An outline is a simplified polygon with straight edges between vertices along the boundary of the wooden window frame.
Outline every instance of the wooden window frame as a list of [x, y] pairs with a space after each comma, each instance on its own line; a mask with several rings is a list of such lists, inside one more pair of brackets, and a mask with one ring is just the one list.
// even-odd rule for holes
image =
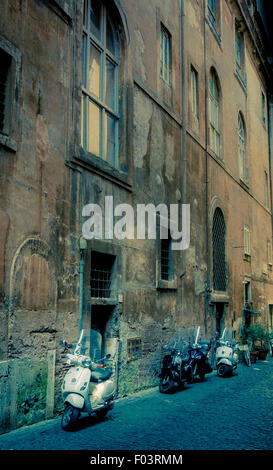
[[[114, 29], [108, 9], [103, 2], [99, 2], [101, 6], [100, 29], [103, 33], [98, 39], [91, 30], [89, 9], [90, 10], [91, 0], [85, 0], [85, 4], [83, 19], [83, 38], [82, 61], [82, 94], [81, 145], [84, 150], [106, 161], [113, 167], [118, 168], [119, 164], [119, 145], [120, 109], [119, 100], [119, 71], [120, 67], [118, 38], [116, 33], [114, 39], [116, 50], [114, 55], [107, 47], [106, 29], [107, 27], [107, 18], [114, 32]], [[91, 45], [100, 56], [99, 67], [100, 71], [99, 84], [99, 90], [98, 97], [88, 86], [88, 81], [87, 74], [90, 73], [89, 63]], [[90, 151], [91, 147], [92, 137], [90, 132], [88, 106], [94, 105], [99, 114], [98, 139], [99, 152], [94, 152]], [[106, 102], [106, 68], [107, 60], [114, 68], [114, 94], [115, 92], [113, 107], [109, 106]], [[107, 122], [108, 116], [114, 121], [114, 154], [110, 162], [107, 156]]]
[[160, 32], [160, 77], [169, 85], [171, 85], [171, 62], [172, 64], [171, 55], [172, 51], [171, 44], [171, 35], [165, 26], [161, 23]]

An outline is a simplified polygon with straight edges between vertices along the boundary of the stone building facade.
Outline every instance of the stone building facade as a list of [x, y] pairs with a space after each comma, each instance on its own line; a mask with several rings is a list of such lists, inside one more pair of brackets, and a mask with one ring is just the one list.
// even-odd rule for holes
[[[50, 416], [62, 408], [60, 386], [64, 371], [59, 344], [61, 339], [75, 340], [80, 325], [97, 329], [102, 333], [102, 352], [111, 352], [117, 363], [117, 395], [121, 396], [157, 384], [162, 348], [181, 325], [202, 324], [208, 337], [225, 325], [232, 326], [239, 339], [242, 325], [250, 323], [259, 311], [263, 322], [272, 327], [273, 299], [271, 182], [272, 114], [272, 45], [265, 19], [270, 17], [271, 11], [266, 2], [221, 0], [155, 0], [148, 2], [141, 0], [6, 0], [0, 4], [0, 57], [1, 69], [0, 124], [1, 206], [0, 307], [1, 430], [5, 430]], [[190, 245], [185, 251], [171, 250], [170, 240], [160, 240], [158, 225], [156, 238], [114, 238], [111, 234], [108, 200], [113, 204], [112, 212], [121, 203], [136, 209], [138, 205], [190, 204]], [[83, 296], [79, 296], [80, 239], [83, 225], [91, 215], [91, 203], [102, 209], [103, 237], [89, 238], [83, 254]], [[118, 221], [123, 213], [114, 213], [113, 220]]]

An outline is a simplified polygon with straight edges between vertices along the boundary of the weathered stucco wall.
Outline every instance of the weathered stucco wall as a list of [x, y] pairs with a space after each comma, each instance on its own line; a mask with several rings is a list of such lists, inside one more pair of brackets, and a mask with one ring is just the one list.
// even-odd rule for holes
[[[127, 202], [136, 210], [137, 204], [181, 204], [183, 170], [187, 176], [187, 202], [191, 207], [191, 242], [185, 253], [173, 252], [174, 280], [166, 289], [159, 281], [160, 240], [89, 240], [85, 262], [84, 281], [83, 323], [85, 327], [95, 326], [104, 332], [104, 351], [111, 351], [118, 365], [117, 388], [118, 397], [157, 384], [163, 348], [177, 328], [184, 324], [206, 324], [209, 337], [215, 333], [217, 293], [212, 290], [212, 217], [216, 207], [221, 207], [225, 218], [226, 234], [227, 291], [220, 300], [225, 306], [225, 322], [239, 334], [244, 302], [243, 280], [252, 280], [253, 308], [262, 312], [262, 320], [268, 320], [268, 304], [273, 303], [272, 272], [267, 264], [266, 240], [272, 240], [271, 207], [265, 208], [264, 171], [269, 175], [268, 130], [261, 122], [261, 89], [266, 93], [267, 84], [257, 62], [249, 35], [245, 33], [245, 52], [246, 88], [236, 78], [234, 60], [234, 22], [239, 13], [232, 2], [221, 1], [221, 42], [210, 25], [202, 1], [185, 1], [185, 49], [186, 127], [182, 127], [181, 1], [114, 0], [108, 3], [119, 30], [121, 59], [120, 64], [120, 167], [114, 169], [107, 162], [84, 151], [81, 147], [81, 76], [83, 1], [8, 0], [0, 4], [0, 48], [8, 41], [16, 66], [11, 142], [0, 145], [0, 327], [1, 431], [42, 419], [62, 410], [60, 385], [66, 369], [61, 358], [60, 340], [74, 341], [78, 333], [79, 251], [78, 242], [84, 220], [81, 208], [92, 201], [104, 208], [105, 196], [113, 196], [114, 205]], [[218, 72], [220, 88], [221, 159], [217, 158], [210, 149], [208, 134], [208, 76], [211, 66]], [[90, 278], [94, 251], [115, 257], [113, 272], [113, 291], [110, 299], [91, 299]], [[249, 185], [242, 184], [239, 178], [237, 124], [239, 110], [243, 113], [246, 125], [246, 150]], [[160, 33], [162, 23], [171, 35], [171, 85], [160, 78]], [[198, 118], [192, 115], [190, 66], [198, 72]], [[137, 360], [128, 361], [128, 339], [142, 338], [142, 354]], [[251, 236], [251, 259], [245, 260], [243, 254], [243, 224], [249, 225]], [[183, 163], [182, 144], [186, 146], [187, 163]]]

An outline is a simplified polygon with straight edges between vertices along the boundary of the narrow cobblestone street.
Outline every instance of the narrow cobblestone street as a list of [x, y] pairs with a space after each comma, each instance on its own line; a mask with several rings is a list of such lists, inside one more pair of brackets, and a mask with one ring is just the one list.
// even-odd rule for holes
[[208, 376], [205, 382], [195, 383], [172, 395], [161, 395], [156, 387], [117, 401], [114, 408], [103, 421], [90, 417], [82, 416], [73, 432], [66, 432], [61, 430], [59, 418], [13, 431], [0, 436], [0, 449], [5, 450], [48, 450], [52, 449], [65, 450], [118, 450], [122, 449], [135, 450], [185, 450], [189, 449], [200, 450], [268, 450], [273, 448], [273, 386], [272, 382], [273, 372], [273, 358], [269, 357], [267, 361], [259, 361], [249, 368], [240, 364], [236, 375], [230, 378], [218, 378], [214, 372]]

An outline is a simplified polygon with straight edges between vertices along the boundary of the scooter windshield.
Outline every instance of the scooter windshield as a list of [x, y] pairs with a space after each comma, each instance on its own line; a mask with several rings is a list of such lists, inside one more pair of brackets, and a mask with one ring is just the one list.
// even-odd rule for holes
[[101, 355], [101, 347], [102, 339], [101, 335], [98, 331], [91, 329], [82, 329], [80, 333], [79, 338], [73, 348], [75, 354], [80, 355], [84, 355], [90, 357], [92, 361], [100, 359]]
[[224, 328], [221, 339], [224, 341], [233, 341], [234, 339], [233, 331], [232, 328], [226, 328], [228, 327]]
[[186, 339], [186, 338], [184, 335], [184, 331], [181, 329], [180, 329], [175, 332], [170, 341], [165, 347], [168, 349], [176, 349], [182, 351], [186, 349], [187, 349], [188, 345]]
[[185, 327], [185, 331], [184, 335], [190, 345], [196, 345], [200, 343], [200, 341], [204, 341], [206, 337], [204, 328], [199, 325], [195, 325], [193, 326]]

